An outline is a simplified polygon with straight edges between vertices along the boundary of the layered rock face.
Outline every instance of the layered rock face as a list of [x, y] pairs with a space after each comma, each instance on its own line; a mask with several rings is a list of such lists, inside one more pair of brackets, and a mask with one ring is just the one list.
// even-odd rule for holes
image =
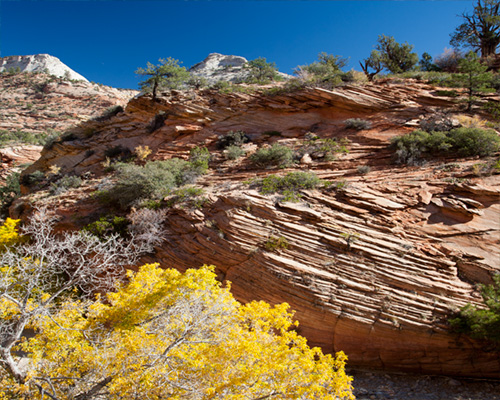
[[[105, 184], [103, 163], [107, 149], [119, 146], [132, 150], [138, 146], [149, 146], [154, 152], [150, 159], [186, 158], [193, 146], [207, 146], [212, 154], [211, 171], [198, 182], [205, 190], [208, 201], [201, 208], [173, 207], [168, 210], [165, 243], [145, 262], [159, 261], [162, 266], [184, 269], [208, 263], [216, 265], [221, 280], [231, 280], [233, 294], [242, 301], [263, 300], [273, 303], [288, 302], [296, 312], [300, 333], [327, 351], [345, 350], [351, 366], [440, 374], [500, 378], [500, 354], [466, 337], [451, 333], [446, 321], [450, 313], [469, 302], [479, 305], [480, 297], [475, 282], [489, 283], [493, 274], [500, 271], [500, 175], [479, 177], [471, 172], [476, 159], [434, 160], [420, 167], [395, 166], [391, 161], [390, 138], [411, 131], [418, 120], [453, 105], [448, 99], [434, 96], [432, 86], [411, 83], [343, 87], [334, 91], [310, 89], [270, 97], [258, 94], [221, 94], [214, 91], [175, 93], [154, 103], [147, 95], [130, 101], [125, 112], [103, 122], [92, 121], [79, 126], [70, 140], [56, 142], [25, 174], [58, 166], [62, 173], [89, 176], [83, 187], [52, 198], [34, 189], [11, 208], [12, 216], [25, 216], [32, 204], [50, 203], [62, 217], [62, 227], [81, 226], [109, 212], [91, 193]], [[277, 142], [296, 148], [302, 146], [308, 131], [322, 138], [348, 138], [350, 152], [332, 161], [311, 161], [290, 169], [256, 169], [247, 158], [228, 162], [216, 146], [217, 136], [243, 129], [253, 141], [245, 147], [248, 154], [261, 146]], [[299, 203], [286, 202], [278, 195], [262, 195], [250, 182], [273, 173], [281, 174], [298, 169], [307, 169], [332, 182], [329, 188], [303, 192]], [[370, 120], [372, 128], [361, 132], [345, 129], [344, 120], [353, 116]], [[284, 238], [289, 245], [273, 249], [265, 245], [274, 238]], [[164, 124], [152, 128], [156, 115], [164, 116]], [[370, 173], [359, 173], [358, 166], [370, 166]]]
[[46, 54], [37, 54], [35, 55], [11, 56], [0, 58], [0, 72], [4, 72], [17, 69], [21, 72], [42, 72], [59, 77], [65, 77], [69, 79], [87, 82], [89, 81], [87, 79], [64, 64], [56, 57]]
[[56, 78], [45, 73], [17, 73], [15, 74], [0, 74], [0, 130], [30, 132], [35, 134], [51, 131], [62, 132], [68, 128], [88, 119], [101, 115], [107, 108], [120, 105], [125, 106], [132, 97], [139, 93], [138, 91], [118, 89], [102, 85], [80, 81], [75, 82], [60, 78]]

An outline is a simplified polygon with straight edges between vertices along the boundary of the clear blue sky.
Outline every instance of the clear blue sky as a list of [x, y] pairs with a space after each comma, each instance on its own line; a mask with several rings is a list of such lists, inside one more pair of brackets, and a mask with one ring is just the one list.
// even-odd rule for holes
[[72, 0], [60, 1], [0, 0], [0, 56], [47, 53], [57, 57], [71, 68], [93, 81], [116, 87], [137, 88], [138, 79], [133, 72], [139, 67], [145, 66], [147, 61], [156, 63], [159, 58], [173, 57], [183, 62], [183, 66], [189, 67], [201, 61], [211, 52], [243, 56], [250, 60], [259, 57], [275, 62], [282, 72], [291, 73], [296, 66], [313, 62], [321, 51], [350, 58], [349, 68], [359, 69], [358, 61], [368, 56], [380, 34], [394, 36], [397, 41], [411, 43], [419, 56], [426, 51], [434, 57], [449, 47], [449, 35], [461, 21], [460, 14], [472, 10], [472, 0], [400, 1], [328, 1], [208, 0], [154, 0], [150, 1], [114, 0]]

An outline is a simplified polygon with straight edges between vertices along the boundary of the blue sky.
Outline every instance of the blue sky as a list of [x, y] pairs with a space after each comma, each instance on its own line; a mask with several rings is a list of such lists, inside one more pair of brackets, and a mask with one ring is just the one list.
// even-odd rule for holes
[[449, 47], [449, 35], [461, 21], [460, 14], [472, 10], [472, 0], [401, 1], [279, 0], [275, 1], [261, 0], [161, 0], [143, 1], [121, 0], [59, 0], [0, 0], [0, 56], [47, 53], [57, 57], [71, 68], [93, 81], [116, 87], [137, 88], [138, 77], [133, 73], [137, 68], [145, 66], [148, 61], [156, 63], [159, 58], [173, 57], [183, 62], [183, 66], [189, 67], [201, 61], [211, 52], [244, 56], [248, 59], [263, 57], [276, 63], [281, 72], [291, 73], [296, 66], [313, 62], [320, 51], [351, 58], [348, 68], [359, 69], [358, 61], [368, 56], [380, 34], [394, 36], [397, 41], [411, 43], [419, 56], [426, 51], [434, 57]]

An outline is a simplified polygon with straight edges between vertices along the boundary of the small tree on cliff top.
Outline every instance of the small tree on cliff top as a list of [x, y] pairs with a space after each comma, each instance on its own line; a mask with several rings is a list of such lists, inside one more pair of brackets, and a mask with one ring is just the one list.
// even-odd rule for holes
[[395, 41], [394, 37], [385, 36], [380, 34], [376, 48], [380, 54], [380, 60], [383, 66], [392, 73], [400, 73], [408, 71], [414, 68], [418, 61], [418, 55], [412, 52], [414, 46], [407, 43], [400, 44]]
[[500, 2], [497, 0], [477, 0], [473, 13], [469, 14], [465, 13], [462, 15], [464, 22], [456, 28], [454, 33], [451, 36], [450, 44], [456, 48], [465, 47], [480, 52], [482, 59], [496, 54], [497, 49], [500, 44]]
[[146, 80], [139, 83], [141, 90], [152, 92], [153, 102], [157, 97], [157, 93], [158, 89], [177, 89], [181, 87], [183, 83], [189, 79], [190, 75], [188, 71], [184, 67], [180, 67], [179, 61], [169, 57], [169, 58], [159, 60], [160, 64], [155, 65], [148, 62], [147, 64], [147, 68], [139, 68], [134, 72], [139, 75], [148, 77]]

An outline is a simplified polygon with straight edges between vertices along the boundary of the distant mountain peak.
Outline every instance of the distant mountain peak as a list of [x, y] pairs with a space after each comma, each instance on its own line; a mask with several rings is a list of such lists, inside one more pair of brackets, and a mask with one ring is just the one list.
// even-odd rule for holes
[[192, 66], [189, 70], [192, 74], [206, 78], [209, 84], [212, 84], [222, 80], [231, 82], [235, 82], [243, 80], [248, 76], [249, 72], [243, 68], [248, 61], [245, 57], [230, 55], [225, 55], [218, 53], [211, 53], [203, 61]]
[[46, 54], [34, 54], [36, 55], [10, 56], [0, 58], [0, 72], [19, 69], [20, 72], [47, 72], [48, 74], [60, 77], [66, 77], [73, 80], [79, 80], [89, 82], [86, 78], [73, 70], [63, 63], [56, 57]]

